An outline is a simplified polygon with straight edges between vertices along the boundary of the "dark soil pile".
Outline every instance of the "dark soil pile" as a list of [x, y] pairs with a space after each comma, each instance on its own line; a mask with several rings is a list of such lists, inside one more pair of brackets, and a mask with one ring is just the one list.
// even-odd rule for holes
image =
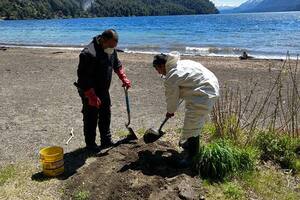
[[[147, 145], [139, 141], [131, 144], [123, 144], [117, 147], [103, 151], [98, 154], [94, 155], [96, 159], [86, 167], [75, 175], [71, 177], [66, 185], [65, 194], [63, 199], [74, 199], [80, 192], [85, 193], [88, 199], [114, 199], [124, 199], [128, 200], [139, 199], [199, 199], [201, 193], [201, 183], [199, 178], [193, 175], [192, 171], [188, 169], [179, 169], [175, 167], [176, 160], [181, 154], [170, 148], [171, 144], [164, 142], [158, 142]], [[84, 157], [80, 156], [80, 152], [73, 153], [71, 152], [65, 156], [67, 171], [71, 176], [74, 172], [70, 162], [77, 157], [79, 162]]]

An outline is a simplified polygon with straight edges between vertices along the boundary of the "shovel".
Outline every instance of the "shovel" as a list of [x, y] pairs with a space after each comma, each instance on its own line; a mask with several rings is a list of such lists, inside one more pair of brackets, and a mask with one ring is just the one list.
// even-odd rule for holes
[[131, 122], [130, 109], [129, 98], [128, 93], [128, 89], [124, 87], [124, 91], [125, 95], [126, 105], [128, 118], [128, 122], [126, 123], [125, 124], [126, 127], [129, 132], [129, 136], [128, 134], [126, 138], [128, 140], [137, 140], [138, 138], [131, 127], [129, 126]]
[[146, 144], [155, 142], [156, 141], [162, 137], [162, 136], [166, 133], [162, 131], [162, 129], [165, 124], [170, 118], [171, 117], [166, 117], [160, 126], [158, 130], [159, 131], [155, 131], [155, 130], [151, 128], [146, 131], [143, 137], [143, 139]]
[[[146, 131], [143, 137], [143, 139], [146, 144], [155, 142], [156, 141], [162, 137], [162, 136], [166, 133], [162, 131], [162, 129], [165, 124], [170, 118], [171, 117], [166, 117], [160, 126], [158, 130], [159, 131], [155, 131], [155, 130], [151, 128]], [[183, 101], [182, 99], [181, 102], [177, 105], [180, 106]]]
[[128, 93], [128, 89], [127, 89], [124, 87], [125, 98], [126, 102], [126, 106], [128, 118], [128, 122], [124, 124], [129, 132], [129, 134], [124, 138], [118, 141], [111, 147], [106, 150], [106, 152], [102, 152], [103, 155], [106, 155], [108, 151], [114, 147], [116, 147], [122, 144], [125, 144], [130, 142], [134, 140], [137, 140], [138, 138], [131, 127], [129, 126], [131, 121], [130, 110], [129, 98]]

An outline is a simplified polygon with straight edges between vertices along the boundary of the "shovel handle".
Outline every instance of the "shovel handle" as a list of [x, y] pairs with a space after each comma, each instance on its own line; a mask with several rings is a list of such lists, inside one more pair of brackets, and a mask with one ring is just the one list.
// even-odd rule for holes
[[125, 95], [126, 106], [128, 118], [128, 123], [126, 123], [126, 126], [127, 128], [130, 124], [131, 119], [129, 118], [131, 118], [130, 115], [130, 107], [129, 102], [128, 89], [124, 87], [124, 91]]
[[159, 130], [159, 134], [160, 133], [162, 129], [165, 124], [170, 118], [171, 117], [166, 117], [160, 126], [158, 132]]
[[[162, 129], [165, 124], [171, 117], [166, 117], [159, 128], [158, 132], [159, 130], [159, 133], [162, 132]], [[178, 105], [179, 106], [182, 104], [183, 100], [181, 100]]]

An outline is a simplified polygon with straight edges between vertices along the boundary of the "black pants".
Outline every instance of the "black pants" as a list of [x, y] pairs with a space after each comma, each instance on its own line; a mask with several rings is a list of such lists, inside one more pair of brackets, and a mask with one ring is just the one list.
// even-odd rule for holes
[[96, 144], [95, 139], [96, 141], [96, 133], [97, 125], [100, 133], [101, 143], [102, 145], [111, 141], [110, 123], [111, 121], [111, 103], [110, 96], [109, 92], [104, 93], [106, 94], [96, 95], [100, 98], [101, 102], [101, 105], [99, 109], [95, 107], [88, 105], [88, 99], [81, 94], [80, 95], [82, 99], [83, 107], [82, 106], [83, 120], [83, 126], [84, 124], [83, 132], [84, 130], [85, 141], [87, 146], [94, 145]]

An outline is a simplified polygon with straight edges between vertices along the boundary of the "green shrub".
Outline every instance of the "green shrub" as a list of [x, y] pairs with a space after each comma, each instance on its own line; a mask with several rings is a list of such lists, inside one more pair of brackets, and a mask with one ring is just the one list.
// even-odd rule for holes
[[239, 168], [241, 171], [245, 171], [254, 169], [256, 160], [260, 157], [259, 156], [258, 150], [251, 147], [247, 147], [243, 149], [237, 149], [237, 157], [239, 160]]
[[232, 145], [229, 141], [223, 140], [217, 140], [209, 144], [200, 148], [200, 152], [197, 156], [195, 160], [195, 168], [203, 178], [207, 178], [213, 180], [222, 180], [227, 177], [237, 172], [250, 170], [253, 169], [255, 161], [254, 151], [250, 151], [249, 149], [241, 149]]
[[212, 122], [209, 122], [205, 123], [202, 129], [202, 133], [207, 134], [211, 136], [217, 135], [216, 134], [217, 130], [215, 124], [211, 123]]
[[299, 140], [293, 139], [287, 136], [283, 136], [272, 133], [268, 133], [262, 132], [257, 136], [256, 140], [256, 144], [260, 150], [261, 152], [261, 159], [265, 161], [269, 160], [279, 164], [282, 168], [289, 169], [291, 169], [295, 171], [298, 171], [297, 162], [298, 164], [297, 157], [297, 149], [299, 144]]

